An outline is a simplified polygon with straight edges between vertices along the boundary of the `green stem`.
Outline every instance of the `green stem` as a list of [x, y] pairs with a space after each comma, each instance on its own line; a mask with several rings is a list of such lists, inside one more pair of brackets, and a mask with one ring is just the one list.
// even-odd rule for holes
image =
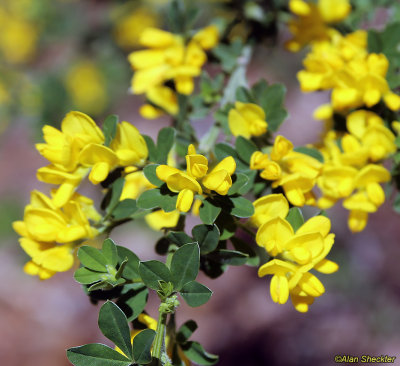
[[166, 325], [167, 315], [160, 307], [159, 311], [159, 315], [156, 332], [156, 336], [153, 345], [152, 356], [157, 359], [159, 360], [159, 365], [161, 365], [161, 355], [165, 350], [165, 341]]
[[244, 231], [253, 237], [255, 237], [256, 234], [249, 228], [244, 224], [238, 221], [237, 223], [236, 221], [236, 225], [238, 226]]

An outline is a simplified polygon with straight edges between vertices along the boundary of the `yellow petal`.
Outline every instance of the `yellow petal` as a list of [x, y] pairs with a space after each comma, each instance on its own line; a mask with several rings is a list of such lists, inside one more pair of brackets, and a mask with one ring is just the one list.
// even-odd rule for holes
[[331, 223], [330, 219], [324, 216], [319, 215], [311, 218], [304, 223], [296, 232], [297, 235], [308, 233], [316, 232], [321, 233], [322, 237], [326, 237], [329, 233], [331, 229]]
[[158, 231], [164, 228], [169, 228], [174, 227], [177, 225], [179, 218], [180, 214], [178, 210], [175, 210], [170, 212], [166, 212], [163, 210], [159, 210], [151, 213], [145, 216], [146, 223], [154, 230]]
[[368, 220], [368, 212], [364, 211], [356, 210], [352, 210], [349, 215], [348, 222], [349, 229], [353, 232], [360, 232], [366, 227]]
[[183, 189], [183, 190], [179, 192], [176, 204], [177, 211], [178, 210], [182, 212], [188, 212], [192, 206], [194, 195], [193, 191], [189, 189]]
[[286, 303], [288, 299], [289, 295], [289, 290], [287, 277], [283, 276], [274, 275], [271, 280], [270, 287], [270, 292], [272, 300], [277, 303], [282, 304]]
[[314, 265], [314, 269], [322, 273], [326, 274], [330, 274], [336, 272], [339, 268], [339, 267], [335, 262], [325, 259]]
[[289, 205], [287, 200], [283, 194], [271, 194], [260, 198], [254, 201], [253, 205], [255, 209], [255, 212], [251, 219], [252, 224], [259, 226], [273, 218], [277, 217], [284, 218], [287, 216], [289, 209]]

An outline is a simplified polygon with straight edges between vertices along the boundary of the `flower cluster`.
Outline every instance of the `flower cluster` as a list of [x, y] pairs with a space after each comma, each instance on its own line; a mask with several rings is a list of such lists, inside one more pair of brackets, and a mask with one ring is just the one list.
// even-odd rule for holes
[[329, 208], [339, 200], [344, 199], [343, 206], [350, 211], [349, 222], [350, 229], [354, 232], [362, 231], [367, 224], [368, 214], [376, 211], [386, 198], [380, 183], [388, 182], [391, 177], [390, 173], [380, 162], [389, 157], [396, 151], [395, 136], [385, 125], [381, 117], [371, 111], [363, 110], [358, 110], [349, 114], [346, 119], [346, 128], [348, 132], [329, 131], [324, 138], [323, 144], [321, 148], [325, 161], [322, 172], [318, 180], [318, 186], [322, 193], [322, 197], [318, 201], [318, 206], [323, 209]]
[[234, 173], [236, 169], [236, 163], [233, 157], [230, 156], [225, 158], [220, 162], [210, 171], [208, 171], [208, 160], [205, 156], [196, 153], [195, 147], [191, 144], [188, 148], [188, 152], [186, 156], [187, 170], [184, 172], [168, 165], [161, 165], [157, 167], [156, 172], [158, 178], [167, 184], [169, 190], [178, 194], [176, 205], [177, 209], [182, 212], [188, 212], [192, 206], [195, 194], [201, 195], [205, 192], [213, 191], [220, 195], [226, 195], [229, 189], [232, 185], [232, 181], [231, 177]]
[[261, 170], [260, 176], [264, 179], [269, 181], [273, 181], [272, 188], [282, 187], [289, 202], [296, 206], [302, 207], [306, 204], [312, 205], [315, 201], [314, 195], [311, 192], [316, 183], [322, 168], [322, 164], [317, 159], [299, 152], [293, 151], [293, 145], [289, 140], [279, 134], [275, 139], [272, 149], [270, 153], [263, 153], [260, 151], [255, 151], [251, 157], [250, 165], [250, 169]]
[[289, 29], [295, 37], [286, 43], [286, 48], [293, 52], [297, 52], [307, 44], [330, 39], [331, 35], [334, 30], [330, 25], [341, 21], [347, 17], [351, 10], [351, 6], [349, 0], [318, 0], [317, 5], [311, 2], [307, 2], [303, 0], [289, 0], [289, 10], [297, 16], [290, 20], [288, 25]]
[[257, 244], [266, 249], [269, 255], [274, 258], [260, 267], [258, 273], [260, 277], [267, 275], [273, 275], [270, 285], [270, 292], [273, 301], [282, 304], [286, 303], [290, 294], [293, 305], [300, 312], [308, 312], [308, 306], [314, 302], [314, 298], [322, 295], [325, 290], [323, 285], [316, 276], [310, 273], [311, 269], [327, 274], [337, 271], [339, 265], [325, 258], [331, 250], [334, 240], [334, 234], [330, 233], [331, 224], [329, 218], [322, 216], [312, 217], [295, 231], [290, 223], [285, 219], [289, 211], [289, 203], [282, 194], [272, 194], [259, 198], [254, 202], [255, 212], [250, 222], [258, 227], [256, 238]]
[[132, 82], [132, 90], [134, 94], [145, 94], [150, 103], [141, 107], [141, 114], [146, 118], [155, 118], [159, 116], [165, 111], [172, 115], [177, 114], [178, 108], [176, 92], [164, 84], [172, 79], [177, 93], [187, 95], [191, 94], [194, 88], [193, 78], [200, 75], [202, 67], [207, 60], [206, 51], [214, 47], [218, 40], [218, 30], [216, 26], [212, 25], [197, 32], [187, 43], [181, 35], [172, 34], [166, 31], [151, 27], [144, 29], [139, 38], [139, 44], [149, 49], [132, 52], [129, 56], [129, 61], [134, 71]]
[[396, 111], [400, 109], [400, 97], [390, 90], [386, 77], [389, 65], [388, 59], [382, 54], [368, 53], [367, 48], [367, 32], [360, 30], [344, 36], [335, 31], [329, 40], [317, 42], [312, 45], [311, 51], [306, 57], [303, 62], [305, 69], [297, 73], [301, 88], [305, 92], [320, 90], [332, 90], [331, 99], [332, 106], [335, 111], [345, 112], [351, 109], [364, 106], [371, 107], [383, 100], [389, 109]]
[[228, 119], [229, 127], [231, 131], [234, 136], [242, 136], [246, 138], [250, 138], [253, 136], [259, 136], [266, 133], [268, 125], [267, 121], [265, 121], [265, 113], [263, 109], [256, 104], [252, 103], [244, 103], [237, 101], [235, 103], [235, 107], [229, 111]]

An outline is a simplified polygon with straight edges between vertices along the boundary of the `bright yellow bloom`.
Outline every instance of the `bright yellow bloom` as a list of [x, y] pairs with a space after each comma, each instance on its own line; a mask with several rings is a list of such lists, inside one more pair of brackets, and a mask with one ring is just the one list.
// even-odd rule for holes
[[[268, 220], [257, 231], [256, 240], [259, 245], [264, 247], [270, 255], [277, 257], [258, 268], [260, 277], [269, 274], [273, 275], [270, 285], [270, 291], [272, 300], [283, 305], [291, 294], [293, 304], [298, 311], [304, 312], [308, 310], [308, 305], [312, 303], [314, 298], [320, 296], [325, 292], [324, 287], [317, 277], [307, 272], [313, 268], [321, 273], [334, 273], [338, 268], [337, 264], [325, 258], [329, 252], [334, 242], [334, 234], [330, 234], [330, 220], [323, 216], [315, 216], [307, 221], [294, 233], [293, 228], [284, 218], [278, 216]], [[280, 208], [279, 213], [283, 213], [285, 209]]]
[[314, 204], [314, 199], [311, 191], [316, 183], [316, 179], [320, 174], [323, 165], [319, 161], [312, 157], [298, 152], [293, 151], [293, 144], [288, 140], [279, 134], [276, 138], [270, 154], [263, 154], [260, 152], [254, 152], [251, 158], [250, 165], [250, 169], [264, 169], [259, 175], [264, 179], [273, 181], [271, 188], [282, 187], [289, 202], [296, 206], [303, 206], [306, 204]]
[[155, 188], [155, 186], [149, 182], [145, 176], [144, 177], [143, 171], [138, 171], [136, 167], [128, 167], [124, 169], [126, 174], [122, 192], [120, 198], [121, 201], [125, 199], [136, 199], [140, 194], [149, 189]]
[[258, 227], [270, 220], [276, 217], [285, 218], [289, 211], [289, 206], [288, 202], [285, 197], [281, 194], [271, 194], [260, 198], [253, 202], [253, 204], [255, 211], [253, 215], [250, 220], [251, 223]]
[[145, 216], [145, 220], [149, 227], [154, 230], [158, 231], [164, 228], [171, 228], [176, 226], [178, 222], [180, 215], [180, 211], [176, 210], [170, 212], [166, 212], [163, 210], [157, 210]]
[[182, 212], [188, 212], [192, 206], [195, 194], [203, 194], [203, 189], [198, 180], [200, 180], [204, 188], [222, 195], [226, 195], [229, 189], [232, 185], [232, 181], [231, 177], [234, 173], [236, 169], [236, 163], [233, 157], [227, 157], [220, 162], [208, 173], [208, 159], [201, 154], [197, 154], [194, 145], [189, 145], [186, 157], [187, 167], [187, 173], [168, 165], [161, 165], [157, 167], [156, 172], [158, 178], [166, 183], [170, 191], [178, 193], [176, 208]]
[[176, 115], [178, 112], [178, 103], [176, 94], [171, 88], [164, 86], [157, 86], [148, 90], [145, 97], [153, 104], [145, 104], [141, 107], [139, 111], [143, 118], [150, 119], [154, 119], [159, 117], [164, 114], [164, 111], [171, 115]]
[[234, 136], [242, 136], [249, 139], [252, 136], [259, 136], [265, 133], [267, 130], [268, 123], [265, 120], [265, 113], [263, 109], [257, 105], [252, 103], [244, 103], [237, 101], [235, 103], [235, 107], [230, 110], [228, 118], [229, 126], [231, 131]]

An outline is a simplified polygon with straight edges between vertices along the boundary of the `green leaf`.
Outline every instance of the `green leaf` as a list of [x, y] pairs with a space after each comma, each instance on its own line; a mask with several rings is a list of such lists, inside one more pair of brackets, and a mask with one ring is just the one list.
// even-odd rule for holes
[[77, 254], [79, 259], [83, 266], [95, 271], [102, 272], [107, 272], [107, 265], [109, 264], [106, 258], [103, 253], [99, 250], [95, 248], [88, 246], [83, 246], [79, 248]]
[[123, 177], [120, 177], [112, 184], [111, 189], [112, 189], [111, 198], [106, 210], [107, 213], [111, 213], [115, 208], [118, 205], [122, 191], [124, 184], [125, 181]]
[[234, 174], [236, 179], [233, 183], [228, 192], [228, 195], [241, 194], [242, 194], [243, 191], [247, 190], [248, 187], [247, 187], [250, 182], [250, 180], [248, 176], [244, 174], [240, 173]]
[[382, 46], [380, 34], [375, 30], [371, 30], [373, 29], [369, 30], [368, 31], [368, 42], [367, 40], [368, 46], [368, 51], [371, 53], [378, 53], [382, 52]]
[[151, 162], [155, 162], [157, 159], [157, 149], [154, 142], [151, 137], [146, 135], [142, 135], [146, 143], [148, 150], [148, 158]]
[[197, 307], [202, 305], [206, 303], [210, 298], [213, 292], [209, 288], [195, 281], [190, 282], [185, 284], [180, 291], [181, 295], [187, 304], [192, 307]]
[[294, 232], [296, 232], [299, 227], [303, 225], [304, 221], [304, 219], [301, 210], [297, 207], [293, 207], [291, 208], [290, 208], [289, 212], [286, 218], [286, 220], [290, 223], [293, 228]]
[[138, 267], [139, 267], [139, 258], [132, 251], [127, 248], [121, 246], [117, 246], [118, 258], [120, 265], [125, 259], [129, 259], [123, 270], [122, 275], [125, 279], [132, 280], [140, 278]]
[[248, 254], [237, 251], [222, 249], [221, 250], [208, 254], [208, 258], [213, 260], [219, 263], [229, 265], [236, 266], [240, 266], [246, 263], [248, 258]]
[[186, 244], [179, 248], [174, 254], [172, 258], [171, 265], [172, 282], [174, 285], [174, 289], [179, 291], [185, 284], [196, 279], [199, 270], [200, 262], [200, 252], [198, 244], [194, 243], [195, 244]]
[[294, 151], [310, 156], [322, 163], [324, 163], [324, 159], [323, 156], [320, 151], [314, 148], [302, 146], [303, 147], [298, 147], [294, 148]]
[[220, 231], [216, 225], [197, 225], [192, 229], [192, 233], [193, 237], [198, 243], [200, 247], [200, 254], [206, 254], [215, 250], [218, 245], [220, 237]]
[[241, 218], [246, 218], [252, 216], [254, 213], [254, 207], [251, 201], [250, 201], [243, 197], [239, 196], [240, 197], [230, 197], [231, 202], [232, 200], [233, 206], [234, 206], [230, 212], [232, 215]]
[[153, 329], [144, 329], [134, 337], [133, 342], [133, 356], [135, 363], [140, 364], [147, 364], [151, 362], [152, 358], [151, 353], [151, 349], [156, 333]]
[[238, 155], [236, 151], [231, 145], [224, 143], [218, 143], [215, 147], [214, 151], [216, 156], [219, 161], [224, 159], [226, 157], [231, 156], [235, 158], [238, 158]]
[[159, 290], [159, 285], [158, 281], [172, 282], [172, 278], [171, 273], [168, 267], [163, 263], [159, 261], [153, 260], [149, 260], [151, 261], [140, 262], [139, 267], [139, 273], [142, 279], [146, 286], [154, 290]]
[[212, 365], [216, 364], [219, 358], [217, 355], [211, 354], [205, 351], [203, 347], [198, 342], [190, 341], [183, 345], [182, 344], [182, 349], [184, 353], [190, 360], [199, 365], [203, 365], [205, 366]]
[[188, 320], [180, 327], [177, 333], [176, 339], [178, 343], [183, 343], [187, 341], [198, 327], [196, 322], [193, 320]]
[[253, 97], [247, 88], [243, 86], [240, 87], [236, 89], [236, 100], [241, 102], [244, 103], [254, 103]]
[[175, 131], [173, 128], [169, 127], [164, 127], [166, 128], [161, 129], [158, 135], [157, 140], [157, 157], [156, 162], [160, 164], [166, 164], [167, 162], [168, 155], [174, 143], [175, 135]]
[[159, 207], [163, 209], [167, 212], [170, 212], [176, 209], [177, 194], [172, 194], [168, 191], [163, 194], [160, 189], [156, 188], [157, 189], [152, 189], [144, 192], [140, 195], [137, 201], [138, 207], [145, 209], [151, 209]]
[[200, 206], [199, 213], [200, 218], [204, 224], [211, 225], [214, 223], [221, 211], [221, 207], [215, 206], [211, 200], [205, 199], [207, 200], [204, 200], [202, 205]]
[[118, 352], [111, 348], [103, 344], [94, 343], [96, 344], [89, 344], [77, 347], [74, 347], [67, 350], [67, 357], [70, 362], [76, 366], [128, 366], [131, 364], [131, 360], [130, 360]]
[[140, 283], [131, 284], [125, 285], [122, 292], [117, 301], [117, 305], [123, 310], [126, 315], [129, 323], [135, 319], [142, 313], [145, 308], [148, 299], [149, 291], [147, 287]]
[[102, 248], [102, 252], [107, 261], [108, 264], [114, 266], [112, 267], [116, 267], [118, 263], [118, 258], [117, 249], [115, 244], [113, 240], [109, 238], [108, 238], [104, 240]]
[[114, 344], [120, 348], [125, 355], [131, 359], [133, 355], [132, 348], [129, 325], [126, 317], [122, 310], [115, 304], [111, 301], [107, 301], [101, 308], [99, 314], [98, 325], [104, 336], [111, 340]]
[[248, 164], [250, 164], [250, 160], [253, 153], [258, 150], [257, 146], [254, 143], [247, 139], [241, 136], [238, 136], [235, 143], [236, 151], [237, 151], [239, 156], [242, 160]]
[[220, 44], [211, 51], [221, 62], [223, 70], [229, 72], [233, 71], [233, 70], [237, 64], [237, 60], [239, 56], [240, 56], [242, 52], [243, 46], [242, 42], [240, 40], [236, 40], [228, 45], [224, 44]]
[[124, 199], [118, 203], [112, 213], [113, 218], [116, 220], [121, 220], [126, 219], [128, 218], [139, 210], [137, 206], [136, 201], [133, 199]]
[[157, 177], [156, 170], [159, 165], [160, 164], [150, 164], [152, 165], [147, 165], [143, 170], [145, 176], [149, 182], [158, 187], [160, 187], [160, 186], [165, 183], [162, 181]]
[[237, 251], [247, 254], [248, 258], [247, 256], [246, 264], [250, 266], [259, 266], [260, 262], [260, 259], [256, 252], [251, 245], [250, 245], [243, 240], [237, 237], [231, 237], [230, 240]]
[[88, 292], [99, 290], [103, 290], [112, 288], [113, 286], [109, 284], [107, 280], [103, 280], [101, 281], [96, 283], [92, 285], [88, 288]]
[[74, 279], [81, 284], [91, 284], [95, 282], [99, 281], [103, 278], [100, 277], [104, 275], [104, 272], [98, 272], [90, 270], [84, 267], [80, 267], [82, 268], [77, 269], [74, 274]]
[[166, 237], [170, 242], [179, 246], [190, 243], [194, 243], [192, 242], [196, 241], [185, 233], [184, 232], [180, 232], [170, 231], [167, 235]]
[[117, 126], [119, 119], [117, 115], [109, 115], [105, 120], [103, 124], [103, 131], [105, 139], [104, 145], [108, 147], [109, 147], [116, 134], [117, 130]]
[[266, 120], [268, 124], [268, 130], [272, 132], [277, 131], [282, 122], [286, 119], [288, 115], [286, 110], [284, 107], [284, 101], [286, 92], [286, 88], [283, 84], [278, 84], [268, 85], [265, 80], [262, 80], [256, 84], [252, 88], [252, 94], [257, 98], [257, 103], [263, 108], [266, 115]]

